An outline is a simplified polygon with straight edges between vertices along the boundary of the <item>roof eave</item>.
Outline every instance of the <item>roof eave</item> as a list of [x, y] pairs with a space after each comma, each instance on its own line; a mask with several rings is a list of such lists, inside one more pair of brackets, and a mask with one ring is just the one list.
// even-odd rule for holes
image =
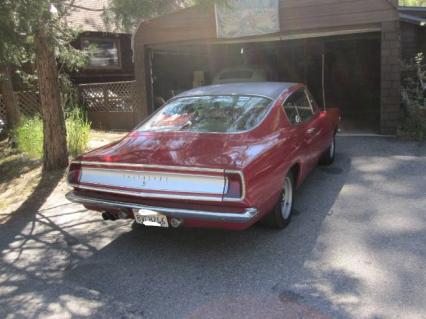
[[407, 14], [400, 13], [399, 15], [401, 21], [414, 24], [419, 26], [424, 27], [426, 26], [426, 19], [425, 19], [415, 16]]

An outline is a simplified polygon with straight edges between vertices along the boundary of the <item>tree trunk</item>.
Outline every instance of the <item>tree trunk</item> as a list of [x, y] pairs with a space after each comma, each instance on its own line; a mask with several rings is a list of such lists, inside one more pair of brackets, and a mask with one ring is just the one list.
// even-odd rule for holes
[[63, 110], [61, 104], [57, 67], [56, 60], [54, 54], [53, 49], [49, 44], [49, 40], [46, 34], [43, 30], [39, 30], [35, 35], [36, 55], [36, 63], [38, 78], [39, 90], [44, 130], [44, 140], [43, 149], [44, 153], [43, 160], [43, 170], [47, 171], [64, 168], [68, 165], [68, 155], [66, 139], [66, 130]]
[[19, 115], [16, 104], [14, 95], [11, 74], [11, 69], [10, 65], [2, 65], [1, 71], [3, 74], [3, 78], [1, 82], [2, 94], [3, 101], [6, 111], [6, 118], [8, 129], [11, 130], [15, 129], [18, 125], [19, 121]]

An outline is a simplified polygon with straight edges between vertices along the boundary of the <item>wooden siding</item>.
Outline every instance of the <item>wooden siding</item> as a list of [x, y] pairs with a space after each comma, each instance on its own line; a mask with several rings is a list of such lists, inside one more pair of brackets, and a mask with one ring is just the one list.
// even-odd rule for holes
[[[395, 7], [386, 0], [280, 0], [280, 17], [281, 33], [300, 32], [307, 30], [325, 30], [329, 28], [345, 28], [356, 25], [375, 24], [399, 19], [398, 13]], [[194, 40], [216, 40], [216, 27], [213, 7], [194, 7], [141, 23], [135, 35], [135, 41], [145, 44], [155, 44]]]

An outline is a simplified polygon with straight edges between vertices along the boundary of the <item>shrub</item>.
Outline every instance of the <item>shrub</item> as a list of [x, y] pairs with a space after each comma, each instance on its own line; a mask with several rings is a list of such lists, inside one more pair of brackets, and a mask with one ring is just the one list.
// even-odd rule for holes
[[41, 158], [43, 153], [43, 125], [42, 121], [40, 117], [34, 117], [32, 118], [22, 118], [19, 126], [15, 131], [13, 135], [17, 145], [18, 150], [29, 155], [30, 157], [37, 158]]
[[397, 135], [401, 137], [418, 140], [423, 140], [426, 136], [426, 111], [425, 86], [426, 74], [423, 54], [418, 54], [415, 58], [402, 64], [402, 85], [401, 89], [402, 99], [402, 115], [400, 124], [398, 128]]
[[90, 127], [90, 123], [85, 115], [79, 108], [75, 107], [66, 113], [66, 120], [67, 136], [68, 150], [71, 156], [75, 156], [84, 152], [87, 147], [89, 139]]
[[[41, 118], [37, 116], [32, 118], [25, 118], [21, 119], [20, 126], [15, 130], [14, 135], [17, 146], [20, 151], [27, 154], [31, 157], [36, 158], [41, 158], [43, 154], [43, 123]], [[66, 113], [67, 143], [68, 150], [70, 155], [75, 156], [85, 151], [89, 140], [90, 126], [90, 122], [88, 122], [84, 113], [79, 108], [74, 108]]]

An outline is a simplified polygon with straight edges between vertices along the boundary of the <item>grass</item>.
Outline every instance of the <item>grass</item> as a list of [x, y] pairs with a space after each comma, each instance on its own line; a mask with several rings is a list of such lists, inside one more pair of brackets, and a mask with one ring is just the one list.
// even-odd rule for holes
[[41, 158], [43, 153], [43, 125], [42, 121], [40, 117], [35, 117], [31, 118], [22, 118], [20, 126], [16, 130], [14, 134], [18, 149], [20, 151], [26, 154], [32, 158]]
[[[20, 125], [16, 130], [14, 134], [18, 149], [18, 150], [32, 158], [39, 159], [43, 156], [43, 123], [40, 117], [37, 116], [32, 118], [23, 118]], [[84, 152], [88, 146], [90, 129], [90, 123], [86, 118], [85, 114], [79, 108], [74, 108], [66, 113], [67, 143], [68, 151], [71, 156], [76, 156]]]
[[76, 156], [84, 152], [88, 146], [90, 129], [90, 123], [87, 119], [84, 113], [78, 108], [75, 108], [67, 113], [66, 121], [67, 135], [68, 150], [71, 156]]

